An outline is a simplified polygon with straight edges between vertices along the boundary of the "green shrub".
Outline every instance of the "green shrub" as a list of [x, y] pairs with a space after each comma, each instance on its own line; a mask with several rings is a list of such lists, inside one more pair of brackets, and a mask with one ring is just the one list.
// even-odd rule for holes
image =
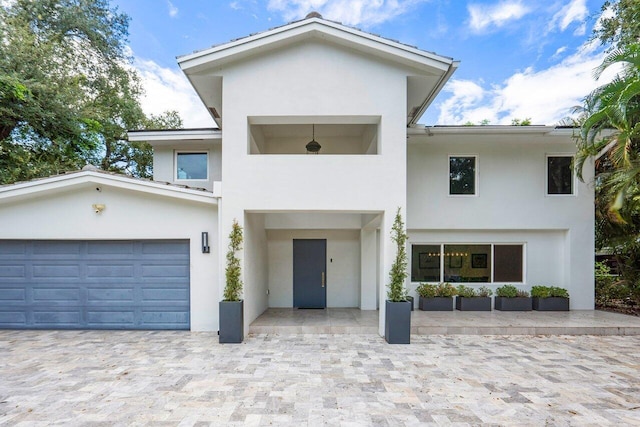
[[489, 297], [493, 295], [493, 291], [489, 288], [485, 286], [482, 286], [476, 290], [476, 296], [481, 297]]
[[471, 287], [463, 285], [459, 285], [457, 288], [457, 295], [461, 297], [469, 298], [476, 297], [489, 297], [493, 294], [492, 290], [485, 286], [475, 289]]
[[515, 286], [511, 285], [505, 285], [498, 287], [496, 290], [496, 295], [499, 297], [513, 298], [518, 296], [518, 290]]
[[539, 286], [533, 286], [531, 292], [531, 296], [539, 298], [558, 297], [569, 298], [569, 294], [567, 290], [563, 288], [557, 287], [547, 286], [543, 286], [537, 285]]
[[437, 290], [438, 286], [434, 284], [421, 283], [416, 289], [416, 291], [420, 297], [427, 298], [432, 298], [436, 296], [437, 294]]
[[617, 276], [611, 274], [610, 268], [603, 262], [595, 262], [595, 294], [596, 304], [600, 306], [605, 306], [610, 304], [612, 300], [623, 300], [631, 296], [631, 291], [624, 281], [620, 280]]
[[436, 295], [440, 297], [452, 297], [457, 295], [457, 291], [455, 287], [446, 281], [445, 283], [441, 283], [437, 286]]
[[530, 295], [528, 291], [522, 290], [518, 289], [520, 290], [517, 290], [516, 297], [528, 298]]
[[457, 288], [457, 295], [461, 297], [469, 298], [474, 297], [476, 296], [475, 291], [474, 289], [468, 286], [463, 285], [459, 285]]

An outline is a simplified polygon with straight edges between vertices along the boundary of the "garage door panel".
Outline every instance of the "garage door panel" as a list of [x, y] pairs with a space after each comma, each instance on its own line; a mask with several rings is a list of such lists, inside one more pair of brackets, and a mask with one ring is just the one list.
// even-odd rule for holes
[[17, 287], [15, 288], [8, 287], [6, 288], [0, 288], [0, 301], [21, 302], [26, 302], [26, 289]]
[[35, 303], [43, 302], [50, 303], [59, 303], [66, 304], [75, 302], [78, 303], [81, 298], [80, 294], [81, 290], [77, 288], [68, 288], [52, 287], [42, 288], [38, 287], [32, 289], [32, 301]]
[[129, 241], [113, 241], [109, 242], [101, 241], [89, 241], [87, 244], [87, 253], [89, 256], [98, 254], [101, 255], [114, 255], [120, 257], [133, 254], [134, 250], [135, 242]]
[[142, 265], [142, 275], [146, 278], [154, 278], [158, 277], [162, 278], [183, 277], [188, 274], [189, 266], [187, 265], [172, 265], [152, 264]]
[[5, 327], [22, 327], [27, 324], [26, 311], [22, 310], [12, 310], [0, 311], [0, 325], [3, 325]]
[[33, 255], [48, 255], [54, 258], [60, 258], [69, 255], [79, 255], [82, 247], [82, 242], [74, 241], [33, 241], [32, 250]]
[[165, 310], [161, 311], [143, 311], [141, 316], [143, 324], [153, 329], [153, 325], [158, 327], [162, 325], [173, 324], [181, 324], [188, 328], [189, 321], [189, 317], [184, 311], [176, 311]]
[[134, 303], [134, 288], [89, 288], [87, 294], [87, 305], [98, 305], [108, 303], [116, 303], [120, 304], [126, 302]]
[[87, 269], [86, 274], [87, 278], [93, 278], [97, 279], [102, 278], [125, 278], [134, 277], [135, 273], [135, 266], [131, 264], [110, 264], [104, 265], [87, 265]]
[[69, 327], [78, 328], [82, 323], [82, 311], [80, 308], [72, 309], [64, 308], [66, 309], [58, 309], [53, 307], [49, 309], [41, 309], [33, 310], [32, 317], [33, 315], [33, 326], [40, 328], [71, 328]]
[[32, 277], [37, 279], [38, 278], [54, 278], [77, 279], [80, 275], [80, 267], [77, 265], [63, 265], [49, 264], [51, 265], [43, 264], [36, 264], [32, 266]]
[[0, 278], [13, 278], [15, 279], [20, 278], [24, 278], [26, 275], [26, 269], [24, 265], [13, 265], [9, 264], [1, 265], [0, 263]]
[[135, 327], [135, 310], [131, 309], [127, 310], [123, 308], [120, 308], [109, 311], [105, 310], [87, 310], [87, 325], [95, 328], [99, 327], [103, 328], [114, 327], [120, 328], [125, 326], [129, 329]]
[[129, 329], [190, 329], [189, 241], [59, 241], [0, 241], [0, 328]]

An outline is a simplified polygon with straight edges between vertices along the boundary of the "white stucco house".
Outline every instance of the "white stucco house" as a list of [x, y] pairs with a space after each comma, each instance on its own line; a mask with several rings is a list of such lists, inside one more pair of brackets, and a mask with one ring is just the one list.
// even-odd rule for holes
[[[575, 179], [570, 163], [575, 151], [572, 130], [549, 126], [423, 126], [417, 122], [459, 65], [458, 61], [311, 15], [302, 20], [178, 58], [179, 64], [220, 128], [129, 132], [130, 141], [148, 141], [154, 148], [154, 180], [142, 180], [89, 169], [0, 188], [0, 328], [118, 328], [218, 330], [218, 304], [223, 292], [225, 251], [234, 218], [244, 227], [243, 267], [245, 328], [269, 307], [350, 307], [379, 311], [380, 334], [384, 331], [384, 304], [388, 274], [395, 254], [389, 233], [398, 206], [402, 210], [410, 239], [408, 289], [412, 294], [419, 283], [446, 281], [496, 287], [507, 282], [527, 290], [538, 283], [568, 288], [573, 310], [593, 310], [594, 188]], [[313, 139], [318, 147], [306, 145]]]

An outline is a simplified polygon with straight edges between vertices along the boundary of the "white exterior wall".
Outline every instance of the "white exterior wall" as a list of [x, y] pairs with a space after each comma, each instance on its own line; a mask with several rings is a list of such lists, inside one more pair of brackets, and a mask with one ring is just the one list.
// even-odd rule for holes
[[293, 307], [293, 239], [327, 239], [327, 268], [326, 279], [327, 307], [360, 307], [360, 231], [354, 230], [267, 230], [268, 248], [269, 276], [268, 284], [269, 294], [269, 307]]
[[[392, 262], [393, 253], [384, 247], [390, 247], [389, 231], [397, 207], [405, 208], [406, 192], [406, 70], [318, 41], [311, 41], [279, 50], [222, 68], [224, 114], [223, 118], [224, 148], [222, 155], [223, 183], [222, 191], [221, 230], [230, 229], [233, 218], [244, 218], [244, 211], [264, 211], [385, 212], [382, 228], [381, 263], [383, 267], [379, 274], [386, 276]], [[287, 123], [287, 117], [303, 116], [321, 122], [323, 116], [380, 116], [380, 149], [378, 155], [249, 155], [248, 117], [279, 117], [281, 123]], [[245, 277], [250, 277], [253, 266], [244, 262]], [[380, 318], [380, 332], [384, 327], [384, 314]], [[223, 232], [222, 247], [226, 247], [227, 242]], [[245, 313], [245, 322], [252, 320]]]
[[[96, 192], [96, 185], [89, 183], [65, 192], [43, 195], [39, 197], [0, 204], [0, 236], [4, 239], [18, 239], [107, 240], [170, 239], [190, 239], [190, 283], [191, 329], [195, 331], [218, 331], [218, 300], [217, 277], [218, 273], [217, 222], [217, 206], [152, 195], [141, 192], [124, 190], [101, 185], [102, 192]], [[203, 254], [201, 250], [201, 234], [208, 231], [211, 244], [211, 254]], [[92, 204], [103, 203], [106, 207], [101, 214], [95, 214]]]
[[244, 228], [244, 241], [243, 246], [244, 266], [252, 266], [243, 270], [244, 279], [244, 287], [243, 291], [245, 318], [245, 333], [247, 333], [251, 322], [254, 320], [268, 308], [268, 298], [267, 294], [268, 284], [267, 236], [264, 225], [265, 223], [265, 218], [264, 214], [251, 213], [245, 215]]
[[[504, 231], [510, 231], [513, 242], [527, 243], [527, 286], [541, 284], [565, 287], [570, 291], [572, 309], [594, 309], [593, 275], [594, 221], [592, 171], [585, 171], [585, 184], [576, 179], [574, 195], [560, 196], [547, 195], [546, 178], [546, 155], [575, 153], [575, 144], [569, 136], [521, 135], [486, 135], [480, 129], [477, 135], [439, 135], [418, 137], [408, 146], [408, 228], [412, 230], [410, 243], [435, 242], [494, 243], [505, 237]], [[448, 155], [477, 155], [478, 179], [476, 183], [477, 196], [449, 196]], [[560, 259], [552, 263], [547, 252]], [[549, 231], [554, 237], [546, 241]]]

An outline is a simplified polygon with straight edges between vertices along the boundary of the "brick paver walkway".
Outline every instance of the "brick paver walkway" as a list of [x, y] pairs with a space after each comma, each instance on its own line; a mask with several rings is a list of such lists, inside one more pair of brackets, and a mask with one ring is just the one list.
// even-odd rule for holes
[[376, 335], [250, 335], [242, 345], [219, 345], [215, 334], [182, 332], [0, 331], [0, 425], [196, 425], [484, 425], [640, 425], [640, 336], [413, 336], [411, 345], [389, 345]]

